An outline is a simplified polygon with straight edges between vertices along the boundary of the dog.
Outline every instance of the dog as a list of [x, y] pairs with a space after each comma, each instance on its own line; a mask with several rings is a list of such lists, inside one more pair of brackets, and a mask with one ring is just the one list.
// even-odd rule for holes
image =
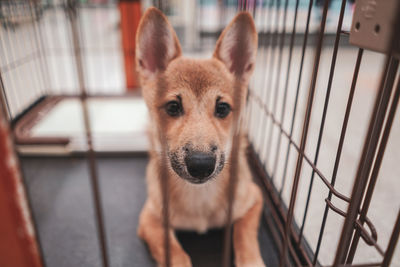
[[[224, 227], [227, 223], [229, 172], [228, 164], [233, 140], [232, 128], [237, 118], [232, 114], [243, 109], [245, 105], [245, 97], [235, 104], [235, 90], [240, 90], [240, 96], [247, 96], [248, 83], [255, 66], [257, 47], [257, 34], [253, 19], [248, 12], [239, 12], [221, 34], [216, 44], [215, 50], [211, 59], [190, 59], [182, 56], [181, 47], [175, 32], [163, 13], [155, 8], [149, 8], [143, 15], [139, 24], [136, 37], [136, 63], [143, 96], [150, 114], [149, 134], [151, 146], [146, 176], [148, 196], [139, 218], [138, 236], [146, 242], [153, 257], [159, 266], [165, 266], [162, 190], [160, 184], [160, 170], [163, 159], [160, 152], [164, 151], [166, 169], [168, 173], [169, 218], [170, 266], [192, 267], [191, 259], [181, 246], [174, 233], [175, 229], [190, 230], [204, 232], [211, 228]], [[233, 242], [236, 267], [256, 267], [265, 266], [261, 256], [257, 236], [263, 201], [261, 191], [253, 181], [246, 157], [246, 138], [242, 135], [239, 149], [235, 198], [232, 206]], [[164, 138], [159, 134], [162, 129]]]

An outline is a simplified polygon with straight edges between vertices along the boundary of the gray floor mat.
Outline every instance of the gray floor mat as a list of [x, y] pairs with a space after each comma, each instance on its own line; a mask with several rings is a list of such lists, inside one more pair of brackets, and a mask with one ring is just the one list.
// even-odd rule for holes
[[[83, 158], [23, 158], [21, 161], [32, 206], [37, 225], [47, 267], [57, 267], [100, 266], [100, 258], [93, 213], [93, 206], [86, 162]], [[141, 266], [139, 267], [156, 266], [143, 242], [137, 238], [136, 232], [138, 216], [146, 196], [145, 177], [146, 158], [122, 157], [115, 157], [105, 158], [98, 158], [98, 164], [102, 193], [102, 200], [106, 221], [107, 241], [111, 266], [116, 267]], [[223, 230], [214, 230], [205, 235], [199, 235], [188, 232], [181, 232], [177, 235], [184, 247], [191, 257], [194, 266], [221, 266], [221, 257], [223, 234]], [[268, 230], [262, 222], [260, 229], [259, 238], [264, 260], [268, 266], [278, 266], [278, 260], [275, 246]]]

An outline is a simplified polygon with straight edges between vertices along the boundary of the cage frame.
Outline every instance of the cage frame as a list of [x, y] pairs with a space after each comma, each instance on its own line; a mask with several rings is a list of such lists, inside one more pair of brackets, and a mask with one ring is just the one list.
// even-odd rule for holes
[[[314, 49], [314, 69], [311, 77], [306, 112], [303, 119], [302, 137], [299, 145], [292, 137], [292, 132], [296, 107], [293, 112], [291, 129], [288, 133], [283, 127], [283, 112], [286, 108], [282, 106], [281, 118], [276, 117], [276, 106], [269, 108], [266, 100], [278, 95], [272, 91], [280, 88], [279, 84], [259, 96], [250, 89], [248, 99], [260, 106], [264, 113], [257, 136], [263, 140], [262, 149], [268, 148], [267, 155], [271, 155], [272, 127], [278, 127], [280, 132], [279, 139], [284, 138], [288, 139], [287, 156], [291, 148], [298, 152], [297, 161], [289, 206], [283, 201], [281, 195], [283, 186], [279, 189], [274, 186], [275, 165], [272, 173], [268, 173], [264, 162], [259, 158], [259, 153], [252, 142], [248, 150], [248, 158], [256, 179], [263, 189], [266, 207], [263, 218], [270, 227], [275, 241], [280, 249], [281, 266], [319, 266], [318, 255], [328, 212], [333, 212], [345, 218], [333, 266], [389, 266], [400, 232], [400, 210], [395, 222], [388, 246], [384, 249], [377, 244], [377, 233], [367, 215], [395, 115], [400, 95], [399, 54], [396, 46], [399, 41], [399, 36], [393, 35], [391, 48], [387, 55], [369, 124], [351, 196], [345, 196], [335, 189], [335, 184], [353, 100], [363, 56], [364, 49], [359, 47], [355, 65], [336, 155], [333, 174], [329, 178], [317, 166], [319, 148], [323, 134], [324, 126], [335, 69], [336, 59], [341, 37], [348, 37], [350, 33], [342, 30], [342, 26], [347, 0], [341, 0], [341, 8], [334, 42], [331, 66], [318, 138], [318, 143], [314, 160], [310, 159], [305, 153], [305, 149], [313, 103], [321, 53], [324, 42], [324, 33], [329, 7], [330, 0], [325, 0], [320, 28], [317, 34], [318, 40]], [[90, 171], [95, 204], [96, 216], [103, 266], [109, 266], [104, 222], [102, 217], [101, 198], [96, 171], [96, 154], [91, 144], [91, 131], [85, 102], [88, 96], [85, 87], [77, 21], [76, 2], [72, 0], [67, 0], [67, 7], [71, 29], [77, 75], [79, 77], [80, 97], [83, 107], [88, 150], [86, 154], [90, 163]], [[311, 250], [304, 238], [303, 231], [306, 220], [312, 186], [315, 176], [323, 182], [330, 192], [325, 200], [325, 209], [316, 251]], [[278, 78], [282, 70], [282, 51], [286, 41], [286, 26], [280, 32], [277, 26], [262, 33], [266, 38], [260, 39], [268, 49], [265, 61], [270, 63], [267, 85], [274, 79], [274, 70]], [[308, 164], [312, 170], [304, 217], [300, 227], [293, 219], [299, 180], [303, 164]], [[352, 264], [360, 238], [373, 247], [382, 255], [382, 261], [362, 264]], [[296, 94], [296, 104], [302, 78], [304, 58], [310, 34], [309, 27], [313, 1], [309, 0], [306, 28], [303, 40], [301, 61]], [[295, 42], [297, 14], [300, 0], [296, 0], [294, 22], [289, 41], [289, 55], [286, 73], [290, 73], [293, 48]], [[283, 0], [269, 0], [269, 20], [273, 15], [279, 18]], [[248, 10], [254, 14], [257, 6], [249, 0], [238, 0], [236, 10]], [[349, 204], [346, 212], [336, 207], [331, 201], [333, 195]], [[2, 109], [6, 111], [9, 104], [2, 83]], [[229, 247], [231, 222], [227, 223], [225, 248]], [[283, 20], [286, 24], [289, 0], [284, 0]], [[230, 249], [225, 249], [225, 266], [230, 266]], [[168, 229], [168, 205], [165, 205], [164, 211], [165, 229]], [[28, 4], [31, 13], [37, 3], [29, 0]], [[162, 9], [166, 6], [165, 1], [158, 1], [157, 5]], [[270, 125], [267, 135], [263, 135], [262, 129]], [[288, 76], [283, 87], [286, 93], [288, 86]], [[39, 67], [43, 70], [49, 67], [42, 62]], [[168, 237], [165, 242], [166, 251], [169, 251]], [[168, 203], [167, 192], [164, 192], [165, 203]], [[247, 114], [251, 117], [251, 110], [246, 110]], [[278, 152], [275, 153], [275, 161], [276, 165]], [[400, 26], [400, 18], [398, 18], [396, 24]], [[165, 254], [169, 263], [169, 253]], [[286, 174], [288, 156], [285, 165]], [[35, 43], [41, 42], [39, 37]]]

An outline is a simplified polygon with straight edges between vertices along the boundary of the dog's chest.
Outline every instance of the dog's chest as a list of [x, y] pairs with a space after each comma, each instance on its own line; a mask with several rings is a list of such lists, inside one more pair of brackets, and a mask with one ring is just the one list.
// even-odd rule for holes
[[223, 226], [226, 220], [226, 203], [224, 191], [218, 185], [212, 185], [199, 186], [189, 186], [180, 191], [175, 200], [171, 205], [171, 214], [172, 212], [171, 222], [174, 228], [188, 230], [194, 230], [200, 232], [204, 232], [210, 228]]

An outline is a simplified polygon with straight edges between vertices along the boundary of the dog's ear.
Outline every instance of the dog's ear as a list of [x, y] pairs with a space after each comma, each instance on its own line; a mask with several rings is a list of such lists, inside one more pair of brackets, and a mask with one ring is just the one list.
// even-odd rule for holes
[[156, 74], [165, 70], [169, 63], [171, 61], [181, 55], [181, 48], [175, 32], [164, 14], [159, 10], [153, 7], [148, 9], [147, 9], [143, 16], [139, 25], [136, 37], [136, 59], [137, 69], [142, 77], [147, 78], [153, 78]]
[[224, 30], [218, 40], [216, 46], [213, 56], [223, 62], [231, 73], [232, 73], [238, 78], [247, 83], [254, 68], [255, 64], [257, 49], [257, 32], [251, 15], [247, 12], [239, 12]]

